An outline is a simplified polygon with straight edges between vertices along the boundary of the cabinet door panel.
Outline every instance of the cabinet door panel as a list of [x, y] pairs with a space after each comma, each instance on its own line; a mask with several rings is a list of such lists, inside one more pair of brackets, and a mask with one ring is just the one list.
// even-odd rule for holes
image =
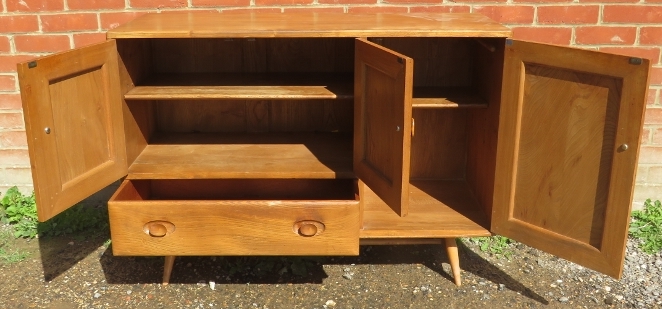
[[411, 107], [413, 72], [413, 60], [407, 57], [365, 40], [357, 39], [355, 47], [355, 88], [354, 170], [357, 176], [362, 180], [387, 204], [397, 213], [402, 216], [407, 215], [411, 133]]
[[492, 231], [617, 278], [621, 274], [638, 153], [643, 111], [646, 97], [649, 61], [585, 50], [516, 41], [506, 47], [503, 96], [501, 114]]
[[122, 120], [122, 105], [120, 89], [117, 53], [115, 41], [108, 41], [103, 43], [42, 58], [32, 62], [19, 64], [18, 68], [34, 186], [37, 202], [39, 221], [45, 221], [125, 175], [127, 171], [126, 153]]

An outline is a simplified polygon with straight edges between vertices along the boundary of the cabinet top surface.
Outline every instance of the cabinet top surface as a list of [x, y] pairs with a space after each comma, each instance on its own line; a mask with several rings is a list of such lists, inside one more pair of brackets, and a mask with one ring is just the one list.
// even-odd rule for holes
[[107, 32], [108, 38], [212, 38], [216, 37], [231, 38], [311, 37], [509, 37], [511, 30], [480, 14], [464, 13], [432, 13], [398, 14], [383, 13], [373, 14], [295, 12], [278, 13], [265, 12], [175, 12], [147, 14]]

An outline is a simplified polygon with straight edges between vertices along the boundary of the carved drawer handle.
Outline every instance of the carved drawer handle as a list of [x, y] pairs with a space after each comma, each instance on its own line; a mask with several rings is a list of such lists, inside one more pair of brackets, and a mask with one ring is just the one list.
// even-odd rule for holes
[[174, 232], [176, 227], [171, 222], [165, 221], [150, 221], [143, 226], [143, 231], [147, 234], [153, 237], [163, 237]]
[[317, 221], [309, 220], [304, 221], [300, 221], [295, 223], [293, 227], [293, 231], [297, 234], [301, 236], [308, 237], [312, 237], [321, 234], [324, 230], [326, 226], [322, 223]]

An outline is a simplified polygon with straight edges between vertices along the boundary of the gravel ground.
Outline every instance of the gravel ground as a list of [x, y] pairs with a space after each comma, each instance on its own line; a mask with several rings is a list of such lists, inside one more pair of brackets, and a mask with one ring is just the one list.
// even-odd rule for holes
[[630, 239], [623, 278], [618, 281], [518, 243], [510, 245], [511, 258], [492, 256], [481, 252], [473, 243], [465, 241], [460, 244], [463, 285], [457, 288], [453, 283], [444, 248], [437, 245], [401, 246], [362, 246], [360, 256], [336, 258], [225, 257], [181, 257], [176, 260], [171, 284], [165, 287], [159, 284], [164, 259], [157, 257], [114, 257], [106, 243], [108, 231], [95, 231], [74, 237], [62, 237], [16, 242], [17, 246], [32, 253], [24, 262], [0, 266], [0, 308], [260, 308], [482, 308], [489, 306], [498, 308], [662, 308], [660, 281], [662, 277], [662, 254], [650, 255], [641, 252]]

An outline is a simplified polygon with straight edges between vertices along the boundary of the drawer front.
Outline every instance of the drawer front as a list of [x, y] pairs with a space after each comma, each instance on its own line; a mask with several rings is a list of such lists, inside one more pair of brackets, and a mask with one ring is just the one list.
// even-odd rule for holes
[[[123, 195], [118, 192], [109, 203], [109, 212], [113, 253], [117, 255], [358, 255], [359, 247], [359, 200], [294, 200], [288, 201], [246, 200], [125, 200], [117, 197]], [[127, 185], [128, 180], [118, 190], [123, 190]]]

